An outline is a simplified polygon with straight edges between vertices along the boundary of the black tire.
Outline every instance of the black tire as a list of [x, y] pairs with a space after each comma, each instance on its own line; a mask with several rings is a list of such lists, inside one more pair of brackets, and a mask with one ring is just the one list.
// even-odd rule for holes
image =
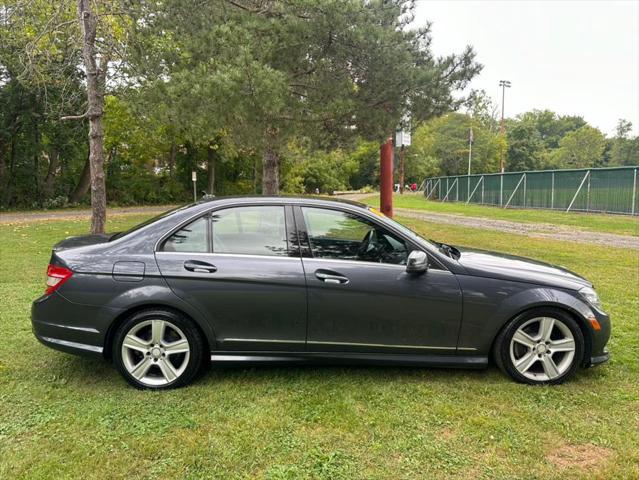
[[[115, 366], [128, 383], [139, 389], [160, 390], [178, 388], [186, 385], [193, 381], [200, 371], [205, 359], [205, 343], [199, 331], [190, 319], [175, 311], [162, 309], [148, 309], [136, 313], [127, 318], [117, 330], [114, 337], [112, 352], [112, 356]], [[188, 343], [188, 357], [182, 357], [182, 370], [178, 377], [170, 381], [165, 379], [166, 383], [157, 385], [146, 383], [137, 379], [130, 373], [125, 364], [128, 360], [123, 358], [122, 346], [127, 334], [137, 327], [151, 320], [160, 320], [167, 322], [169, 333], [173, 332], [172, 327], [177, 327]], [[156, 367], [151, 366], [155, 371], [157, 371]]]
[[[513, 319], [505, 326], [495, 339], [493, 351], [493, 357], [500, 370], [518, 382], [532, 385], [559, 384], [571, 378], [579, 368], [582, 363], [585, 349], [585, 342], [583, 334], [579, 326], [571, 316], [562, 310], [551, 308], [539, 308], [524, 312]], [[562, 323], [567, 327], [574, 339], [574, 356], [571, 362], [559, 376], [549, 379], [534, 379], [524, 375], [515, 367], [510, 350], [513, 337], [520, 327], [532, 320], [541, 317], [551, 318]]]

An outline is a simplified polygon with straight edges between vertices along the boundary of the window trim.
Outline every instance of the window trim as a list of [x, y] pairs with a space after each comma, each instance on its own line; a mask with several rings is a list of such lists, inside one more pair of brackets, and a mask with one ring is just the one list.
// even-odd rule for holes
[[[158, 243], [158, 248], [155, 249], [155, 252], [170, 253], [193, 254], [209, 254], [212, 250], [212, 246], [211, 223], [210, 212], [205, 212], [207, 213], [197, 215], [185, 222], [181, 223], [178, 227], [173, 229], [169, 234], [162, 237]], [[174, 234], [191, 224], [205, 218], [206, 220], [207, 252], [172, 252], [164, 250], [166, 244]]]
[[[262, 257], [263, 258], [300, 258], [300, 250], [299, 241], [296, 249], [295, 244], [291, 239], [296, 235], [297, 231], [296, 224], [292, 210], [293, 206], [285, 203], [269, 203], [252, 202], [238, 204], [220, 205], [204, 212], [200, 212], [186, 219], [170, 230], [159, 238], [154, 247], [154, 254], [160, 253], [169, 254], [210, 255], [222, 255]], [[213, 250], [212, 239], [212, 216], [214, 212], [229, 209], [243, 207], [279, 207], [284, 209], [285, 230], [287, 246], [287, 255], [264, 255], [233, 253], [215, 253]], [[206, 216], [208, 225], [207, 231], [208, 247], [208, 252], [168, 252], [163, 250], [165, 242], [176, 232], [193, 222]]]
[[330, 210], [348, 214], [364, 219], [376, 226], [392, 233], [405, 241], [408, 248], [409, 253], [414, 250], [418, 250], [427, 254], [429, 259], [433, 264], [432, 267], [438, 270], [449, 271], [436, 257], [429, 252], [415, 244], [411, 239], [406, 237], [403, 233], [391, 227], [381, 223], [370, 215], [363, 215], [358, 212], [332, 205], [328, 206], [301, 203], [294, 206], [294, 210], [297, 227], [300, 233], [300, 242], [305, 243], [301, 246], [302, 254], [302, 258], [310, 258], [314, 260], [322, 260], [344, 262], [375, 265], [387, 265], [405, 268], [403, 265], [378, 263], [361, 260], [354, 260], [334, 258], [330, 258], [314, 257], [310, 243], [310, 239], [302, 208], [312, 208], [326, 210]]

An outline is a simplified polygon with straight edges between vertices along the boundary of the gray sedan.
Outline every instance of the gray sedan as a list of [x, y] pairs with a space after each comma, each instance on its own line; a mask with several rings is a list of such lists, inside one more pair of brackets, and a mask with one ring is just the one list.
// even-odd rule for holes
[[266, 197], [227, 197], [201, 202], [168, 212], [123, 233], [72, 237], [53, 246], [45, 294], [32, 303], [32, 319], [34, 335], [45, 345], [68, 352], [94, 355], [111, 360], [129, 383], [140, 388], [161, 389], [182, 386], [192, 381], [205, 363], [214, 362], [383, 364], [475, 368], [487, 367], [490, 358], [514, 380], [531, 384], [557, 384], [571, 377], [578, 369], [607, 361], [609, 355], [605, 347], [610, 335], [610, 321], [589, 281], [563, 268], [523, 258], [447, 245], [423, 238], [367, 206], [351, 202], [306, 198]]

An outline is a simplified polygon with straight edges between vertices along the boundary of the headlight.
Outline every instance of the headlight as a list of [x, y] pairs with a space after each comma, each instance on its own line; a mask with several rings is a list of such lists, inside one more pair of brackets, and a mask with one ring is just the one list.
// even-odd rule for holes
[[601, 303], [599, 298], [597, 294], [593, 288], [589, 287], [585, 287], [579, 290], [580, 295], [585, 299], [593, 306], [601, 310]]

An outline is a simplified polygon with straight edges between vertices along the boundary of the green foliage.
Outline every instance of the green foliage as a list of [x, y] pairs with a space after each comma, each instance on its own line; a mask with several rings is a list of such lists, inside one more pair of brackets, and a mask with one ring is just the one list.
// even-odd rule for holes
[[570, 132], [561, 139], [559, 143], [559, 148], [552, 153], [552, 163], [563, 168], [578, 168], [598, 166], [601, 162], [605, 147], [605, 137], [599, 130], [591, 126], [585, 125], [578, 129]]
[[469, 132], [472, 127], [474, 140], [472, 151], [471, 173], [477, 173], [495, 171], [498, 167], [498, 158], [501, 142], [497, 134], [485, 127], [481, 121], [460, 113], [450, 113], [437, 118], [418, 127], [413, 138], [413, 144], [409, 150], [407, 169], [410, 173], [409, 177], [417, 181], [431, 175], [442, 175], [463, 174], [467, 173], [468, 167], [469, 145]]

